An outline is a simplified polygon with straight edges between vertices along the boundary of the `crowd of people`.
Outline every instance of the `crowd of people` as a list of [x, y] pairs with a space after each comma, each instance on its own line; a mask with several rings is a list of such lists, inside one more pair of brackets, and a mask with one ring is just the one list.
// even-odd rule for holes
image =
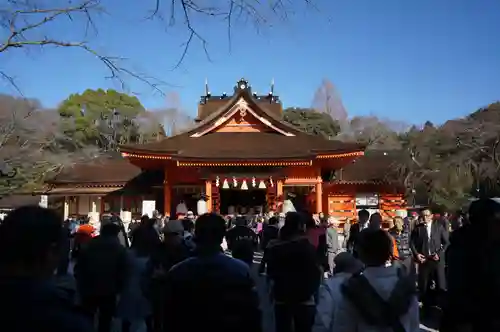
[[[442, 310], [441, 331], [500, 331], [500, 321], [495, 314], [495, 301], [500, 292], [500, 263], [497, 249], [500, 238], [500, 204], [490, 199], [481, 199], [472, 204], [467, 218], [460, 227], [452, 228], [446, 218], [434, 216], [429, 209], [409, 216], [402, 215], [392, 220], [388, 230], [381, 229], [382, 217], [361, 209], [356, 222], [347, 224], [341, 231], [336, 219], [296, 212], [260, 219], [255, 223], [242, 216], [229, 219], [209, 213], [199, 216], [178, 216], [173, 220], [144, 216], [141, 220], [126, 227], [118, 216], [114, 216], [101, 223], [99, 231], [86, 223], [75, 228], [68, 222], [62, 224], [56, 212], [36, 206], [22, 207], [8, 213], [0, 227], [0, 299], [4, 304], [0, 313], [0, 321], [5, 331], [112, 331], [114, 321], [119, 320], [122, 332], [135, 331], [139, 325], [145, 325], [148, 332], [197, 332], [203, 329], [222, 331], [262, 332], [263, 328], [262, 295], [256, 291], [256, 277], [265, 280], [274, 316], [275, 332], [409, 332], [420, 331], [420, 318], [429, 308], [438, 307]], [[264, 253], [260, 264], [254, 268], [254, 253], [260, 250]], [[74, 288], [60, 280], [75, 280]]]

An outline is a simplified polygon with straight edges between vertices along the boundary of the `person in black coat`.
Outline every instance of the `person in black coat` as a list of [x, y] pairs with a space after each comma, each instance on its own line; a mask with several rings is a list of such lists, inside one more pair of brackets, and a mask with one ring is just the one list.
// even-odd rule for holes
[[196, 249], [193, 257], [177, 264], [170, 269], [165, 277], [164, 308], [165, 316], [164, 331], [175, 332], [198, 332], [202, 330], [224, 332], [262, 332], [261, 313], [259, 306], [259, 298], [248, 265], [241, 261], [227, 256], [221, 250], [221, 244], [226, 231], [225, 220], [219, 215], [207, 213], [199, 217], [195, 225], [195, 233]]
[[446, 289], [445, 260], [445, 252], [449, 244], [449, 233], [444, 228], [440, 222], [434, 220], [431, 211], [425, 209], [423, 212], [424, 222], [416, 226], [411, 235], [410, 246], [413, 255], [418, 265], [418, 282], [421, 299], [425, 306], [428, 302], [428, 289], [430, 284], [435, 274], [436, 278], [437, 290], [443, 294]]
[[24, 206], [13, 211], [8, 214], [0, 227], [0, 303], [2, 310], [0, 310], [0, 321], [2, 325], [2, 331], [8, 331], [29, 332], [33, 331], [48, 332], [90, 332], [94, 330], [90, 321], [80, 313], [66, 293], [57, 287], [53, 279], [53, 274], [58, 265], [58, 258], [65, 240], [65, 236], [60, 217], [55, 211], [37, 206]]
[[66, 219], [63, 223], [63, 236], [61, 246], [61, 255], [59, 263], [57, 270], [57, 275], [62, 276], [67, 275], [70, 261], [71, 242], [71, 238], [70, 221]]
[[370, 214], [367, 210], [363, 209], [358, 212], [358, 222], [352, 225], [351, 225], [350, 229], [349, 236], [346, 242], [346, 247], [348, 251], [352, 253], [354, 257], [358, 257], [356, 246], [358, 237], [360, 232], [368, 227], [369, 222]]
[[484, 198], [473, 202], [469, 209], [469, 223], [452, 232], [450, 238], [450, 245], [447, 251], [447, 287], [447, 302], [443, 310], [443, 318], [439, 330], [445, 332], [468, 331], [500, 331], [500, 320], [495, 303], [497, 302], [500, 295], [500, 204], [492, 199]]
[[266, 249], [262, 260], [267, 266], [267, 272], [268, 280], [272, 282], [272, 296], [275, 303], [274, 313], [275, 317], [275, 328], [277, 332], [290, 331], [290, 327], [294, 326], [296, 332], [311, 332], [316, 310], [314, 298], [319, 288], [321, 279], [321, 271], [317, 257], [317, 250], [304, 235], [304, 222], [303, 215], [295, 212], [288, 212], [285, 219], [285, 225], [281, 228], [279, 238], [268, 245]]
[[256, 233], [249, 227], [246, 218], [242, 217], [238, 217], [236, 220], [236, 226], [232, 228], [226, 232], [226, 239], [228, 247], [231, 250], [233, 258], [239, 259], [251, 266], [253, 263], [254, 252], [257, 248], [258, 242], [258, 237]]
[[264, 224], [263, 230], [262, 232], [261, 249], [264, 250], [267, 246], [271, 240], [277, 239], [279, 234], [279, 219], [276, 217], [272, 217], [268, 220], [267, 224]]

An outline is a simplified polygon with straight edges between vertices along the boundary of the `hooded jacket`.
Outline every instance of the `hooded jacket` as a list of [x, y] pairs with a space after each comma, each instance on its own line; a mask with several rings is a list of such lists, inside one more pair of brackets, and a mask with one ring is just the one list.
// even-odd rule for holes
[[[342, 295], [341, 286], [347, 279], [350, 275], [346, 275], [327, 283], [328, 289], [324, 289], [320, 294], [317, 315], [313, 331], [314, 332], [393, 332], [391, 328], [384, 329], [366, 324], [360, 314], [351, 302]], [[369, 267], [364, 270], [363, 274], [371, 285], [384, 300], [388, 299], [395, 286], [399, 279], [398, 272], [394, 266], [388, 267]], [[419, 307], [417, 297], [415, 295], [406, 314], [399, 318], [406, 332], [420, 332]]]

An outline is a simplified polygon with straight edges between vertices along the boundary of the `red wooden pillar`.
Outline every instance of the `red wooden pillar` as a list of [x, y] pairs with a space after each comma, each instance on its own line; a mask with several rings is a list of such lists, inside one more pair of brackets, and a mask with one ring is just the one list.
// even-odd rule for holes
[[219, 193], [220, 187], [217, 186], [215, 182], [213, 182], [212, 185], [212, 191], [211, 189], [212, 195], [212, 212], [216, 213], [220, 213], [220, 191]]
[[271, 185], [269, 182], [266, 188], [266, 197], [267, 207], [269, 211], [273, 211], [277, 212], [276, 209], [276, 187]]
[[164, 215], [168, 215], [171, 216], [171, 203], [172, 205], [171, 198], [171, 186], [169, 182], [168, 183], [168, 178], [167, 169], [165, 169], [164, 174], [164, 187], [163, 185], [164, 193], [164, 212], [163, 210]]

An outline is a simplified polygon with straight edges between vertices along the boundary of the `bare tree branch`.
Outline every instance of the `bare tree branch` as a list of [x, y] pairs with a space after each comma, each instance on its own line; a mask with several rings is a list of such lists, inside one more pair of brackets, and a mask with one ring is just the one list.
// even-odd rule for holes
[[[44, 36], [40, 37], [35, 34], [27, 34], [36, 31], [53, 22], [62, 18], [66, 18], [72, 21], [83, 19], [85, 23], [85, 34], [91, 28], [97, 31], [93, 16], [105, 12], [100, 0], [82, 0], [76, 5], [69, 6], [73, 2], [68, 0], [68, 7], [52, 8], [29, 2], [9, 1], [10, 6], [6, 8], [0, 8], [1, 25], [8, 31], [7, 36], [0, 44], [0, 54], [5, 53], [13, 49], [24, 49], [49, 46], [61, 48], [74, 48], [79, 49], [94, 57], [105, 65], [109, 72], [108, 78], [118, 81], [122, 88], [126, 88], [126, 77], [132, 78], [151, 87], [157, 92], [162, 93], [161, 86], [166, 85], [163, 81], [134, 71], [123, 65], [125, 58], [105, 55], [92, 48], [87, 41], [68, 41], [56, 37]], [[21, 93], [21, 89], [16, 83], [14, 77], [4, 70], [0, 70], [0, 76]]]
[[272, 26], [272, 19], [277, 17], [282, 20], [287, 20], [291, 12], [292, 5], [301, 2], [314, 9], [313, 0], [271, 0], [263, 2], [256, 0], [219, 0], [215, 1], [187, 0], [154, 0], [154, 4], [153, 9], [147, 18], [152, 19], [158, 18], [162, 20], [166, 17], [163, 13], [162, 6], [164, 2], [169, 4], [168, 8], [168, 26], [174, 26], [177, 22], [177, 9], [179, 9], [188, 33], [186, 40], [182, 45], [182, 50], [181, 55], [172, 69], [177, 69], [183, 63], [193, 42], [198, 41], [201, 45], [208, 61], [212, 61], [208, 51], [208, 40], [199, 32], [204, 30], [195, 28], [196, 15], [199, 15], [215, 19], [220, 19], [227, 22], [227, 33], [229, 44], [229, 50], [231, 50], [232, 32], [234, 22], [241, 22], [245, 24], [251, 21], [257, 29], [267, 26]]
[[[125, 78], [131, 78], [152, 87], [154, 91], [162, 93], [161, 86], [167, 85], [165, 82], [132, 70], [122, 63], [126, 60], [122, 57], [105, 54], [96, 50], [86, 38], [89, 30], [94, 30], [97, 34], [98, 28], [96, 22], [97, 15], [113, 11], [110, 3], [106, 9], [106, 0], [58, 0], [59, 6], [52, 4], [56, 1], [33, 0], [6, 0], [0, 7], [0, 27], [6, 32], [0, 41], [0, 55], [18, 49], [29, 49], [39, 47], [71, 48], [81, 50], [103, 63], [109, 71], [109, 78], [117, 80], [122, 87], [126, 86]], [[272, 26], [274, 18], [286, 20], [292, 12], [293, 4], [301, 3], [313, 7], [313, 0], [270, 0], [265, 2], [256, 0], [213, 0], [209, 1], [195, 0], [166, 0], [153, 0], [153, 8], [147, 19], [167, 18], [168, 26], [180, 25], [187, 30], [187, 35], [179, 58], [172, 69], [177, 69], [185, 60], [189, 50], [194, 42], [200, 43], [208, 60], [212, 61], [208, 50], [208, 41], [203, 34], [203, 28], [197, 28], [195, 23], [204, 16], [215, 22], [220, 21], [227, 23], [229, 45], [231, 46], [232, 30], [235, 22], [244, 23], [252, 22], [257, 29], [266, 26]], [[57, 31], [49, 29], [53, 23], [58, 22], [65, 19], [78, 26], [71, 30], [76, 30], [80, 27], [85, 33], [85, 37], [80, 40], [69, 40], [63, 37]], [[16, 83], [15, 76], [4, 69], [0, 68], [0, 77], [21, 93], [20, 87]]]

